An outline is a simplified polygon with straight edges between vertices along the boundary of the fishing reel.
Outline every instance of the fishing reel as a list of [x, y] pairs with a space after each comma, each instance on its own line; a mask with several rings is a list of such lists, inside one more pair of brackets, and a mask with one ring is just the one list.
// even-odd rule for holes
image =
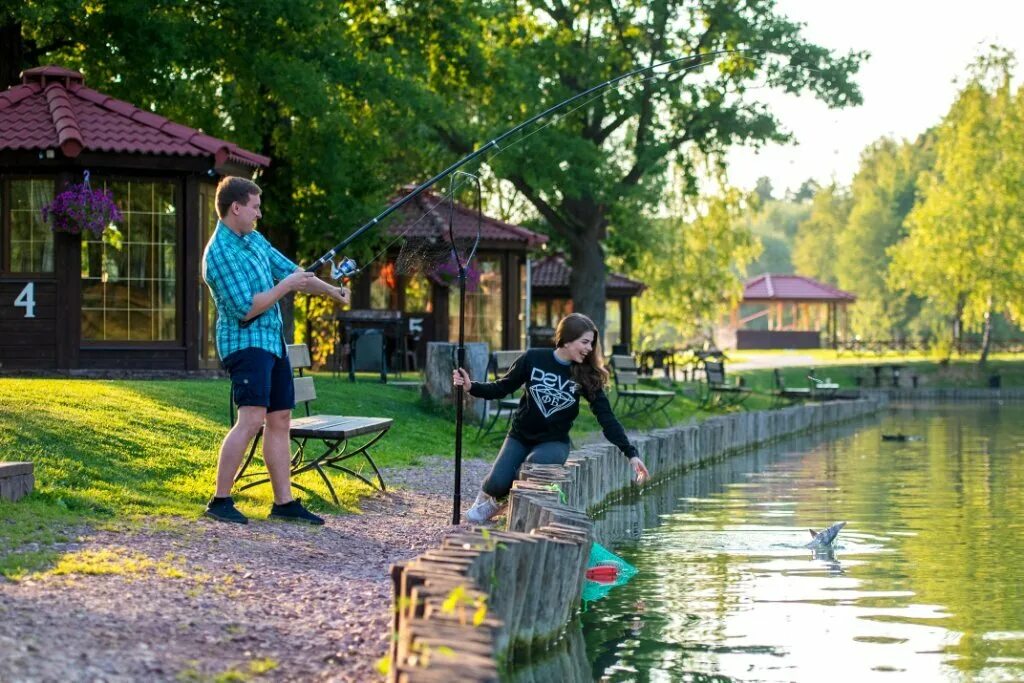
[[350, 278], [360, 272], [356, 262], [352, 259], [347, 257], [343, 257], [337, 262], [331, 259], [331, 276], [335, 281], [339, 281]]

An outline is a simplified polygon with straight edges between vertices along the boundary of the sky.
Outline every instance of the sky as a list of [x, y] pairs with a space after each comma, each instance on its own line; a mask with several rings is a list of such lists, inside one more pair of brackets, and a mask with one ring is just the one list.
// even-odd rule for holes
[[769, 104], [785, 126], [797, 138], [798, 145], [769, 145], [757, 153], [745, 147], [729, 152], [729, 178], [734, 185], [750, 190], [761, 175], [770, 177], [777, 197], [812, 176], [820, 183], [848, 184], [857, 170], [860, 153], [869, 144], [884, 135], [910, 140], [941, 120], [953, 102], [968, 65], [993, 42], [1016, 52], [1019, 64], [1024, 64], [1024, 2], [1017, 0], [777, 0], [778, 12], [805, 25], [804, 37], [841, 53], [852, 50], [866, 50], [872, 54], [855, 77], [865, 102], [858, 107], [832, 111], [810, 95], [798, 97], [769, 92], [759, 99]]

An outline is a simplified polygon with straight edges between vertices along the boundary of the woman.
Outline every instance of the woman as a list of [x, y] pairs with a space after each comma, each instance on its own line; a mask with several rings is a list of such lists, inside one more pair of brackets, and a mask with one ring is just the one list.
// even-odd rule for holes
[[630, 461], [638, 484], [649, 478], [649, 473], [613, 412], [604, 390], [608, 381], [608, 372], [604, 369], [599, 346], [596, 341], [597, 328], [587, 316], [574, 312], [560, 321], [555, 332], [555, 349], [530, 349], [517, 359], [504, 377], [493, 383], [473, 382], [465, 369], [457, 368], [453, 373], [453, 386], [466, 388], [472, 396], [488, 399], [503, 398], [526, 384], [526, 390], [513, 417], [509, 432], [473, 506], [466, 512], [466, 519], [472, 523], [484, 523], [503, 510], [499, 500], [507, 496], [523, 462], [560, 465], [565, 463], [570, 449], [569, 432], [579, 412], [580, 396], [586, 397], [608, 440], [617, 446]]

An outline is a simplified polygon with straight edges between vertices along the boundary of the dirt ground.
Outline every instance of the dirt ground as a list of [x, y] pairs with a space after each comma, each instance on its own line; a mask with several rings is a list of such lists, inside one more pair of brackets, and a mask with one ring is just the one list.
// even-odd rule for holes
[[[85, 530], [72, 542], [59, 546], [79, 563], [14, 582], [0, 579], [0, 681], [359, 681], [381, 680], [375, 664], [386, 654], [390, 636], [390, 565], [434, 547], [451, 528], [451, 463], [437, 460], [420, 467], [385, 471], [385, 479], [394, 490], [365, 499], [362, 514], [328, 516], [323, 528], [254, 519], [245, 527], [198, 518], [148, 520], [130, 531]], [[463, 464], [463, 510], [468, 508], [490, 463], [473, 459]]]

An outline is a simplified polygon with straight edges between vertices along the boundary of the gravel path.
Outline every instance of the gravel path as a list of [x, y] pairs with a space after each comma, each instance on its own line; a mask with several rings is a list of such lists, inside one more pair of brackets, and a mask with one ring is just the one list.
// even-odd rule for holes
[[[451, 459], [434, 458], [415, 468], [386, 470], [385, 479], [394, 490], [364, 499], [360, 515], [328, 515], [326, 525], [318, 528], [253, 519], [247, 527], [204, 520], [152, 519], [129, 531], [90, 531], [60, 548], [94, 558], [93, 571], [111, 557], [117, 573], [42, 574], [15, 583], [0, 579], [0, 681], [210, 681], [215, 680], [380, 681], [374, 665], [387, 652], [390, 624], [390, 565], [436, 546], [451, 526]], [[463, 467], [463, 511], [469, 506], [490, 463], [471, 459]]]

